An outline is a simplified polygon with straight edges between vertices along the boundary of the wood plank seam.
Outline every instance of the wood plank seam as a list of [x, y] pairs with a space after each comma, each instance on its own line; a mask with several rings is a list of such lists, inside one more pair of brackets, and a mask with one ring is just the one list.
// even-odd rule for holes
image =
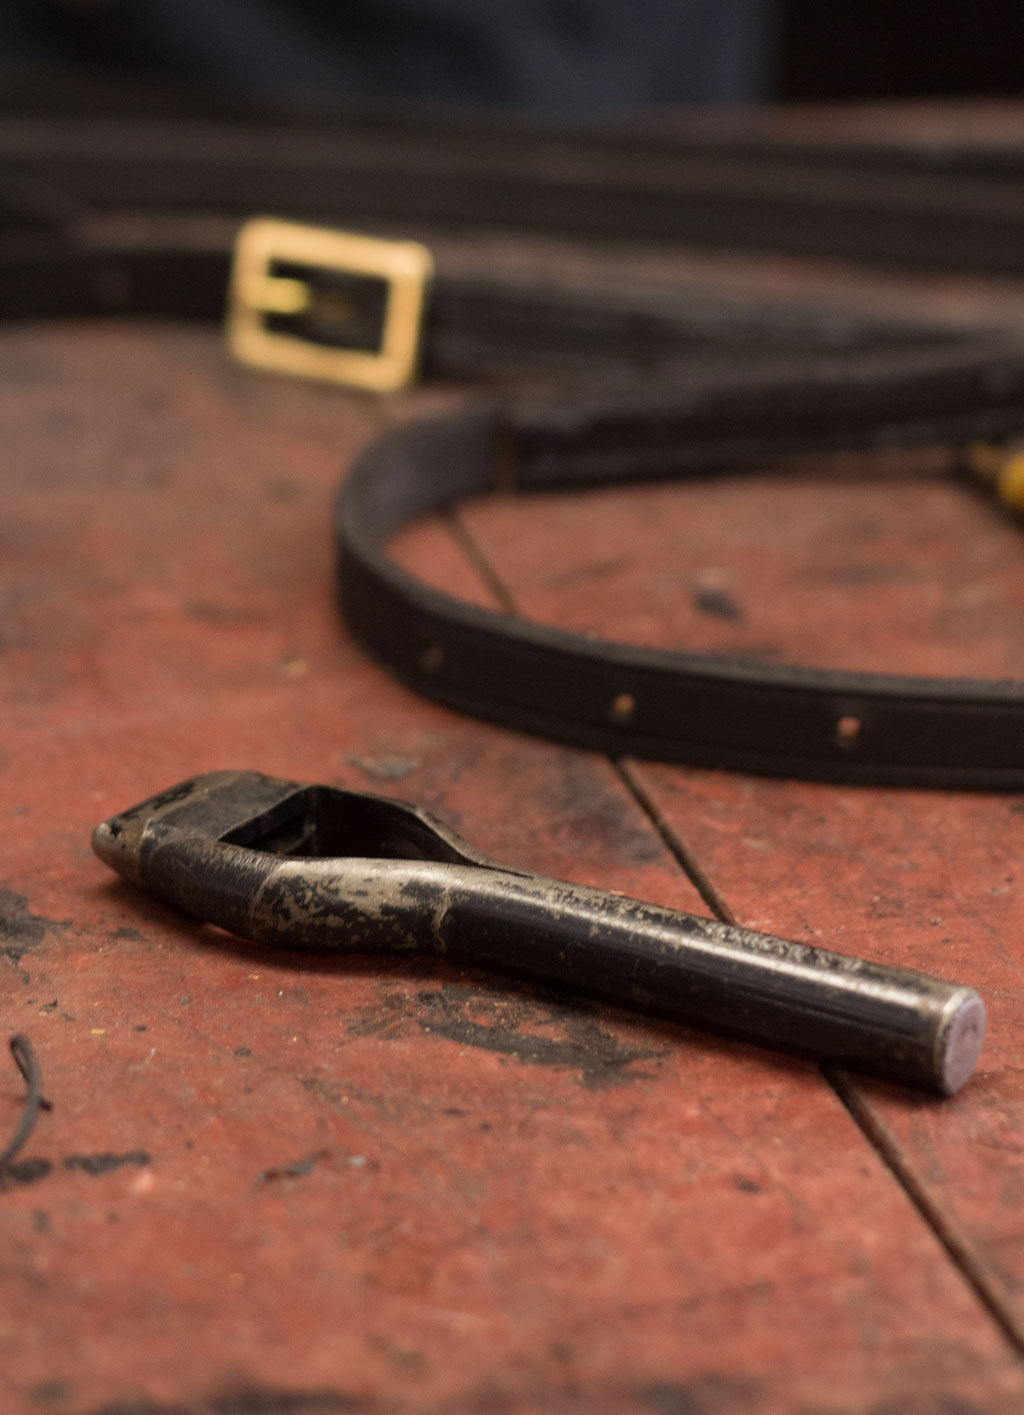
[[739, 922], [722, 896], [685, 843], [672, 829], [655, 803], [630, 770], [628, 760], [614, 758], [612, 764], [622, 782], [649, 820], [670, 853], [683, 870], [713, 914], [724, 923], [734, 924]]
[[[983, 1266], [967, 1240], [916, 1180], [910, 1167], [903, 1162], [897, 1145], [860, 1096], [855, 1083], [838, 1070], [822, 1064], [817, 1068], [864, 1138], [938, 1242], [951, 1263], [1018, 1357], [1024, 1358], [1024, 1326], [986, 1274]], [[715, 917], [730, 924], [740, 922], [694, 855], [663, 815], [631, 771], [628, 759], [608, 758], [614, 772]], [[456, 509], [444, 517], [452, 536], [503, 609], [512, 614], [519, 614], [513, 595]]]
[[[955, 1267], [1019, 1356], [1024, 1357], [1024, 1326], [995, 1283], [990, 1281], [981, 1262], [969, 1241], [928, 1194], [900, 1153], [900, 1148], [879, 1117], [875, 1116], [860, 1094], [854, 1079], [835, 1067], [821, 1065], [818, 1069], [880, 1160], [933, 1233]], [[704, 874], [699, 864], [640, 785], [632, 781], [628, 761], [619, 764], [620, 775], [651, 820], [673, 855], [688, 874], [710, 908], [725, 922], [739, 922], [722, 897]]]
[[444, 519], [452, 536], [484, 584], [494, 597], [499, 608], [512, 615], [519, 615], [512, 594], [484, 553], [482, 548], [471, 534], [456, 509], [450, 509]]
[[[860, 1094], [854, 1079], [835, 1067], [821, 1065], [818, 1069], [886, 1168], [940, 1243], [950, 1260], [1017, 1353], [1024, 1357], [1024, 1326], [995, 1283], [988, 1279], [985, 1268], [968, 1240], [933, 1201], [903, 1158], [898, 1145], [879, 1117], [875, 1116]], [[639, 784], [633, 785], [628, 762], [620, 765], [620, 773], [674, 856], [689, 874], [691, 862], [698, 875], [691, 878], [710, 908], [725, 922], [738, 922], [723, 898], [706, 877], [692, 854], [661, 815], [656, 805]], [[700, 880], [706, 880], [707, 893], [702, 886]]]
[[1018, 1354], [1024, 1358], [1024, 1325], [995, 1283], [990, 1280], [981, 1261], [970, 1242], [932, 1199], [901, 1154], [899, 1145], [879, 1117], [872, 1113], [851, 1077], [836, 1068], [821, 1066], [823, 1075], [888, 1170], [934, 1233], [955, 1266]]

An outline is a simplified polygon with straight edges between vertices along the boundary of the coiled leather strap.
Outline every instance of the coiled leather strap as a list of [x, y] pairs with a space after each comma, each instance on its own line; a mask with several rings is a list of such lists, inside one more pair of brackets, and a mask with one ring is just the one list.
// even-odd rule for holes
[[[540, 288], [494, 276], [470, 279], [440, 265], [424, 349], [427, 371], [529, 362], [559, 369], [594, 365], [601, 377], [546, 408], [490, 407], [400, 428], [366, 450], [343, 486], [337, 513], [341, 615], [372, 656], [414, 688], [451, 706], [559, 740], [619, 754], [830, 780], [1021, 790], [1024, 786], [1024, 685], [781, 667], [606, 643], [461, 603], [410, 578], [387, 554], [387, 538], [414, 517], [511, 483], [526, 490], [721, 474], [780, 454], [1010, 438], [1024, 429], [1024, 341], [980, 329], [974, 337], [893, 322], [855, 320], [838, 339], [826, 318], [797, 312], [779, 329], [764, 312], [746, 318], [651, 294]], [[1017, 269], [1024, 258], [1024, 159], [949, 154], [930, 165], [914, 153], [810, 155], [784, 143], [706, 145], [620, 134], [571, 142], [566, 134], [373, 122], [287, 129], [208, 123], [204, 140], [186, 123], [142, 124], [119, 136], [111, 126], [9, 118], [0, 122], [0, 160], [7, 156], [7, 234], [0, 239], [0, 314], [13, 317], [114, 312], [219, 317], [227, 273], [226, 250], [94, 245], [82, 239], [65, 205], [308, 215], [351, 219], [358, 199], [362, 218], [515, 222], [520, 214], [564, 231], [722, 240], [731, 221], [744, 240], [763, 231], [765, 244], [930, 262], [944, 249], [957, 267]], [[716, 354], [694, 373], [687, 357], [710, 346]], [[416, 167], [433, 143], [432, 182]], [[971, 226], [971, 192], [989, 194]]]
[[[519, 486], [537, 488], [624, 480], [665, 470], [692, 477], [718, 471], [746, 448], [752, 457], [816, 447], [877, 445], [882, 427], [889, 446], [926, 432], [915, 397], [934, 380], [936, 395], [925, 438], [964, 436], [984, 423], [993, 432], [1020, 426], [1024, 355], [1018, 355], [1011, 385], [985, 407], [983, 364], [976, 367], [975, 400], [958, 412], [937, 393], [945, 379], [934, 365], [897, 387], [891, 376], [860, 384], [860, 407], [845, 380], [809, 402], [806, 382], [770, 387], [709, 390], [672, 412], [551, 420], [490, 410], [403, 427], [364, 452], [341, 490], [337, 512], [340, 604], [347, 626], [372, 655], [413, 688], [449, 705], [519, 729], [611, 753], [823, 780], [1020, 790], [1024, 787], [1024, 687], [1021, 683], [905, 677], [759, 664], [701, 654], [670, 653], [583, 637], [456, 601], [414, 579], [386, 554], [387, 537], [414, 516], [491, 488], [499, 464], [506, 483], [513, 455]], [[777, 416], [787, 391], [796, 405], [788, 417]], [[1000, 368], [1010, 382], [1009, 359]]]

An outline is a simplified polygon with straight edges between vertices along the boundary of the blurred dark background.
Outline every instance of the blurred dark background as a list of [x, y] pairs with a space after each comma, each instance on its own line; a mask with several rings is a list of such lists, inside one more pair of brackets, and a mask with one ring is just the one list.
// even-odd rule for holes
[[0, 79], [6, 77], [8, 94], [32, 78], [55, 85], [76, 74], [115, 74], [249, 94], [316, 95], [355, 101], [389, 99], [514, 107], [550, 117], [585, 119], [656, 105], [955, 95], [1011, 95], [1022, 91], [1024, 5], [1010, 0], [861, 0], [845, 5], [812, 0], [490, 0], [239, 0], [3, 0], [0, 4]]

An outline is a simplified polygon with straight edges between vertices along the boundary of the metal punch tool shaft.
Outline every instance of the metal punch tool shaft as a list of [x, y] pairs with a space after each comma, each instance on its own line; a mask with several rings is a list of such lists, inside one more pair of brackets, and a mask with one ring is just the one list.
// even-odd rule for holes
[[283, 948], [339, 953], [432, 953], [456, 964], [494, 970], [950, 1095], [968, 1079], [978, 1058], [984, 1034], [985, 1007], [974, 989], [914, 971], [898, 969], [502, 866], [476, 851], [424, 811], [386, 798], [244, 772], [222, 772], [192, 778], [106, 821], [94, 831], [93, 848], [115, 870], [195, 916], [251, 940]]

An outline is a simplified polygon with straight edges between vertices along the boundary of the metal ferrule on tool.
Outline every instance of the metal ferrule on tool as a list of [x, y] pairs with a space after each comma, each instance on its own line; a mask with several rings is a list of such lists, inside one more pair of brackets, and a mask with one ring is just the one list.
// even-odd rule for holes
[[221, 772], [191, 779], [100, 824], [93, 836], [94, 851], [111, 867], [192, 915], [251, 940], [282, 948], [347, 953], [425, 953], [545, 984], [952, 1095], [971, 1075], [984, 1035], [985, 1006], [972, 988], [506, 867], [475, 851], [424, 811], [386, 798], [242, 772]]

